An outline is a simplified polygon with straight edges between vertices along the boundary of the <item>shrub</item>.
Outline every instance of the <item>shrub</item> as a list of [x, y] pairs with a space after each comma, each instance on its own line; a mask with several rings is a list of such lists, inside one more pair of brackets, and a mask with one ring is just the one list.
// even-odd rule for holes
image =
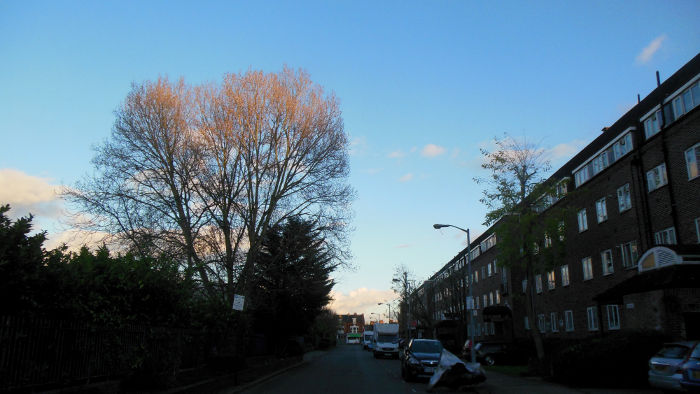
[[597, 386], [614, 387], [642, 387], [646, 385], [647, 379], [648, 361], [663, 344], [670, 339], [664, 334], [654, 331], [623, 331], [600, 337], [593, 337], [572, 343], [561, 342], [558, 346], [551, 346], [549, 362], [553, 380], [572, 385], [593, 387]]

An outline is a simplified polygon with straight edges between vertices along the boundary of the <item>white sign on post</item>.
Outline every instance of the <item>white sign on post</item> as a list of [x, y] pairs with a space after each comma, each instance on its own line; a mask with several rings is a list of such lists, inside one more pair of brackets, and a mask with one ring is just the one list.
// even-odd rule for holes
[[234, 295], [233, 308], [235, 310], [242, 311], [244, 306], [245, 297], [241, 295], [236, 294]]

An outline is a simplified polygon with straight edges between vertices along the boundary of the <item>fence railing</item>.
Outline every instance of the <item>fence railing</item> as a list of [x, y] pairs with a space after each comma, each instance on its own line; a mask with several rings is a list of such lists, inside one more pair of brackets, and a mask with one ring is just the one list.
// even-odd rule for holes
[[151, 373], [174, 373], [180, 369], [200, 366], [204, 363], [205, 336], [203, 332], [194, 330], [130, 325], [114, 328], [97, 327], [83, 322], [62, 321], [34, 318], [0, 316], [0, 391], [56, 385], [63, 385], [125, 375], [136, 370], [146, 370]]

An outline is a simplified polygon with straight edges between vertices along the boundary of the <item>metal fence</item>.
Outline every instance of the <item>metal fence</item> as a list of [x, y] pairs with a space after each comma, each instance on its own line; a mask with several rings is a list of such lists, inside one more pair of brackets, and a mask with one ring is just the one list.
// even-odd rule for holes
[[83, 322], [65, 321], [19, 317], [0, 317], [0, 391], [28, 388], [54, 386], [114, 377], [124, 376], [134, 371], [156, 374], [174, 374], [180, 369], [200, 366], [204, 363], [205, 335], [202, 331], [132, 325], [115, 328], [96, 327]]

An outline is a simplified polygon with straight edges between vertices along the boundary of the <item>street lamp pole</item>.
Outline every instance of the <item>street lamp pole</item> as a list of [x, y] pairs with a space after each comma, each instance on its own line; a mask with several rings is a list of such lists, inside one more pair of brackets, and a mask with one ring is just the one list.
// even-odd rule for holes
[[473, 306], [474, 308], [473, 291], [472, 271], [471, 260], [471, 251], [470, 234], [469, 229], [464, 229], [453, 225], [445, 224], [433, 224], [434, 229], [438, 229], [446, 227], [452, 227], [461, 230], [467, 234], [467, 272], [468, 294], [467, 308], [469, 320], [469, 334], [471, 346], [470, 349], [470, 358], [472, 363], [476, 362], [474, 334], [475, 332], [474, 325]]

